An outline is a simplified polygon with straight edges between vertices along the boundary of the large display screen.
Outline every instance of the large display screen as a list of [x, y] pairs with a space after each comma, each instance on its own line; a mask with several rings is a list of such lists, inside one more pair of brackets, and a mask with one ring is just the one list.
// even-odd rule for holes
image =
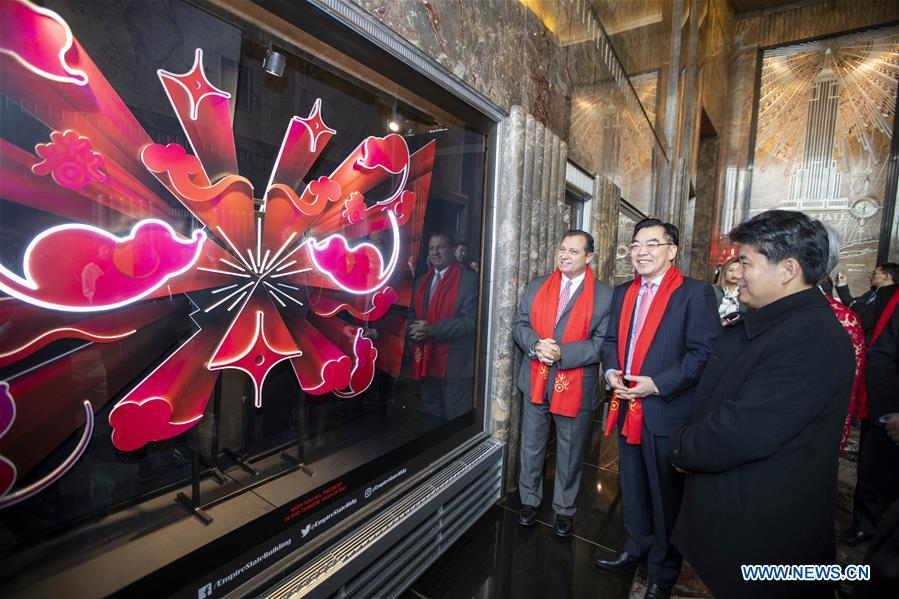
[[[271, 501], [281, 523], [306, 524], [358, 490], [370, 499], [373, 482], [392, 472], [397, 483], [410, 472], [404, 464], [475, 422], [479, 398], [475, 390], [486, 135], [335, 70], [327, 62], [278, 47], [277, 41], [177, 0], [94, 0], [90, 2], [7, 0], [0, 4], [0, 472], [0, 581], [15, 589], [18, 580], [53, 566], [52, 541], [79, 539], [92, 549], [128, 534], [134, 523], [96, 524], [140, 507], [142, 529], [204, 514], [204, 509], [288, 474], [305, 474], [309, 482], [293, 486], [291, 502]], [[183, 510], [159, 500], [178, 493]]]

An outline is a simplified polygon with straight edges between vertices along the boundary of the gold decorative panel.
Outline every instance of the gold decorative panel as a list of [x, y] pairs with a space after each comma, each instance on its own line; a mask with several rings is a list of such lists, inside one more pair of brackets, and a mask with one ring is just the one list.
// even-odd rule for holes
[[868, 287], [868, 277], [875, 263], [884, 199], [899, 72], [899, 27], [890, 27], [771, 49], [763, 53], [749, 213], [754, 214], [772, 208], [800, 210], [833, 226], [841, 236], [841, 260], [839, 268], [848, 274], [853, 291], [859, 293]]

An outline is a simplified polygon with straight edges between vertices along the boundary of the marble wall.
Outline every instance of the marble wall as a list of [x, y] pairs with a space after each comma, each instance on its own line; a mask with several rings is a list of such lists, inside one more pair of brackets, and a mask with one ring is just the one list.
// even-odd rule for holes
[[613, 250], [595, 254], [593, 267], [599, 279], [612, 285], [615, 265], [619, 226], [619, 216], [621, 200], [621, 191], [609, 178], [603, 176], [599, 176], [595, 178], [593, 194], [596, 202], [593, 214], [591, 233], [594, 237], [597, 247], [610, 248]]
[[692, 242], [687, 250], [690, 254], [689, 269], [689, 276], [702, 280], [707, 280], [711, 282], [716, 263], [710, 263], [709, 255], [711, 246], [712, 228], [712, 218], [718, 185], [718, 167], [720, 148], [719, 136], [710, 136], [700, 140], [698, 152], [695, 187], [694, 214], [692, 225]]
[[558, 244], [560, 234], [568, 228], [564, 204], [566, 144], [532, 116], [516, 105], [500, 127], [498, 140], [500, 161], [504, 166], [498, 173], [496, 225], [496, 257], [493, 266], [495, 295], [492, 300], [494, 315], [490, 337], [491, 364], [489, 397], [493, 398], [489, 407], [490, 429], [495, 438], [507, 444], [506, 488], [514, 488], [517, 475], [520, 419], [522, 396], [515, 383], [522, 353], [512, 340], [511, 329], [512, 318], [528, 283], [538, 276], [548, 273], [553, 268], [554, 252], [549, 250]]
[[506, 110], [517, 104], [556, 134], [566, 131], [569, 116], [568, 96], [570, 88], [566, 70], [567, 52], [535, 14], [516, 0], [354, 0], [367, 12], [434, 59], [456, 76]]

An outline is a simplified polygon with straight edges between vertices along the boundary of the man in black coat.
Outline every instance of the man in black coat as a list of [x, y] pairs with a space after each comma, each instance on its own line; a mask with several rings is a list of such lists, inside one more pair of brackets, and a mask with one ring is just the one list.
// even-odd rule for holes
[[853, 516], [854, 529], [849, 532], [849, 541], [869, 541], [888, 507], [899, 498], [899, 413], [899, 311], [897, 307], [899, 284], [879, 288], [874, 309], [873, 325], [868, 337], [866, 383], [868, 418], [863, 419], [858, 458], [857, 483], [854, 497]]
[[836, 273], [836, 284], [834, 288], [840, 300], [858, 314], [861, 323], [866, 335], [870, 333], [874, 326], [875, 310], [875, 304], [880, 293], [879, 290], [899, 283], [899, 264], [892, 262], [887, 262], [876, 265], [871, 275], [869, 289], [859, 297], [853, 298], [850, 291], [846, 275], [842, 273]]
[[831, 564], [835, 561], [834, 520], [839, 445], [854, 376], [854, 347], [816, 283], [826, 275], [829, 242], [823, 225], [801, 213], [775, 210], [756, 215], [729, 233], [740, 255], [739, 299], [755, 310], [724, 329], [699, 383], [688, 424], [671, 435], [668, 456], [674, 466], [687, 474], [681, 509], [674, 532], [674, 543], [716, 596], [729, 598], [750, 597], [833, 597], [832, 583], [745, 581], [740, 565], [784, 564], [788, 565]]

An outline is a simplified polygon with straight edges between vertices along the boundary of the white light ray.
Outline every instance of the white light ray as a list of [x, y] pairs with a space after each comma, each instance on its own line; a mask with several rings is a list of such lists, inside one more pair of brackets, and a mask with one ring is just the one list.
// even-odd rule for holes
[[247, 262], [242, 257], [241, 253], [220, 226], [215, 227], [222, 236], [234, 252], [234, 256], [249, 270], [253, 270]]
[[233, 276], [245, 278], [251, 278], [251, 275], [242, 273], [237, 273], [233, 272], [214, 269], [203, 267], [198, 267], [197, 270]]
[[233, 288], [238, 287], [239, 283], [235, 283], [212, 291], [211, 293], [213, 294], [217, 294]]
[[243, 291], [257, 282], [251, 281], [222, 299], [205, 309], [204, 312], [208, 313], [212, 310], [220, 305], [232, 297]]
[[288, 299], [296, 303], [301, 306], [305, 305], [298, 300], [294, 298], [288, 294], [278, 289], [266, 281], [263, 281], [264, 284], [274, 291], [281, 294]]

